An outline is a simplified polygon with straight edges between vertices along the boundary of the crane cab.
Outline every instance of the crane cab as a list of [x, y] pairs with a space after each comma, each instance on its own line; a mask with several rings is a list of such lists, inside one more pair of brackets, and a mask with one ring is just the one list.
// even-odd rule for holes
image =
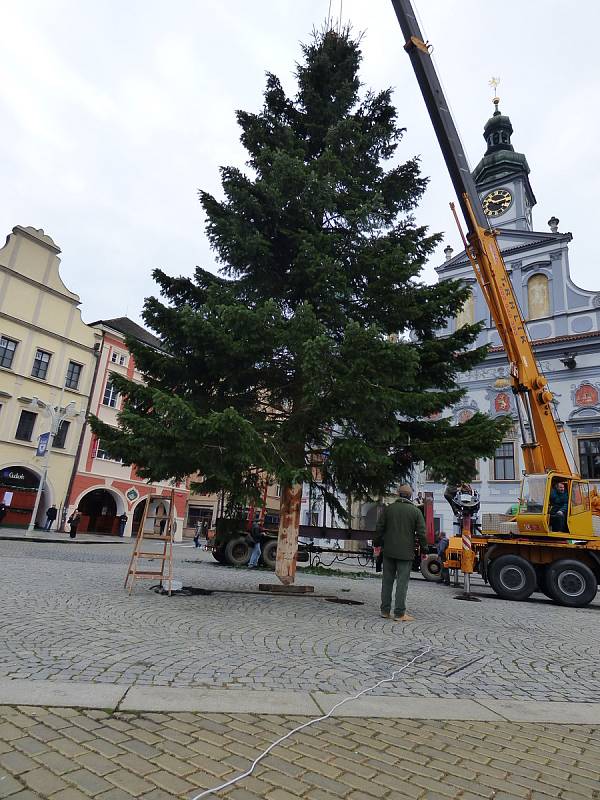
[[591, 540], [600, 538], [593, 529], [589, 482], [576, 476], [561, 474], [555, 471], [542, 474], [531, 474], [525, 476], [522, 483], [519, 510], [515, 517], [520, 535], [583, 540]]

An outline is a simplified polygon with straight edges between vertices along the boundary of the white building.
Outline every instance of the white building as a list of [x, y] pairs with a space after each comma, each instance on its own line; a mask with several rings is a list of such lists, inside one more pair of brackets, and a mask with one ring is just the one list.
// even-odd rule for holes
[[[576, 286], [570, 278], [568, 246], [573, 234], [558, 232], [559, 220], [554, 217], [548, 222], [550, 231], [534, 230], [531, 212], [536, 202], [529, 180], [529, 169], [525, 156], [515, 152], [511, 143], [512, 126], [509, 118], [500, 113], [496, 105], [495, 113], [485, 125], [484, 136], [489, 148], [472, 173], [486, 213], [499, 232], [498, 239], [541, 369], [555, 397], [557, 417], [564, 424], [566, 445], [572, 452], [573, 467], [585, 477], [600, 484], [600, 292], [586, 291]], [[476, 345], [491, 343], [491, 351], [483, 365], [460, 377], [460, 384], [468, 389], [464, 400], [451, 411], [456, 423], [464, 421], [477, 410], [496, 416], [516, 411], [508, 379], [508, 365], [505, 353], [464, 250], [453, 257], [451, 247], [446, 247], [446, 262], [437, 268], [439, 279], [461, 279], [471, 287], [471, 297], [457, 318], [449, 322], [447, 332], [467, 322], [483, 320], [486, 325]], [[492, 458], [480, 461], [474, 487], [480, 491], [482, 512], [503, 513], [517, 500], [523, 465], [518, 424]], [[436, 525], [451, 533], [453, 520], [450, 508], [442, 496], [444, 487], [427, 481], [424, 473], [422, 488], [434, 492]]]

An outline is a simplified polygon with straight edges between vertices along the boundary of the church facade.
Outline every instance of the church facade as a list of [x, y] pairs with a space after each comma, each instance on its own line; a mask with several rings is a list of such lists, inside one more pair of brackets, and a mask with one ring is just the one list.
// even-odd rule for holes
[[[549, 230], [541, 231], [534, 228], [532, 212], [536, 201], [529, 179], [529, 167], [524, 155], [515, 151], [511, 141], [513, 130], [510, 119], [499, 111], [496, 97], [495, 112], [483, 128], [488, 150], [472, 173], [485, 213], [498, 234], [498, 239], [541, 371], [546, 377], [555, 398], [555, 415], [564, 428], [563, 440], [577, 472], [600, 486], [600, 292], [588, 291], [576, 286], [570, 276], [568, 247], [573, 234], [559, 231], [559, 220], [553, 217], [548, 221]], [[467, 390], [465, 397], [451, 412], [457, 424], [466, 420], [477, 410], [495, 416], [508, 413], [515, 417], [515, 427], [491, 459], [481, 459], [477, 465], [478, 472], [474, 487], [480, 492], [482, 513], [504, 513], [517, 501], [523, 465], [514, 399], [510, 386], [506, 356], [483, 296], [465, 252], [455, 255], [448, 246], [445, 251], [446, 261], [436, 269], [440, 280], [459, 279], [470, 287], [471, 295], [459, 315], [448, 322], [447, 333], [466, 323], [482, 320], [485, 326], [476, 345], [490, 344], [489, 356], [479, 367], [461, 376], [459, 382]], [[428, 481], [426, 473], [420, 473], [419, 488], [434, 492], [436, 527], [452, 534], [453, 518], [450, 508], [443, 498], [443, 486]]]

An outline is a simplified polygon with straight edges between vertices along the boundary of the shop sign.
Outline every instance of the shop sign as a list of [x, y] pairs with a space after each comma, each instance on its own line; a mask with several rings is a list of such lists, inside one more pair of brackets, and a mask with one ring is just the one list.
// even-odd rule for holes
[[37, 488], [40, 479], [28, 470], [17, 467], [8, 467], [0, 470], [0, 482], [6, 485], [24, 488]]

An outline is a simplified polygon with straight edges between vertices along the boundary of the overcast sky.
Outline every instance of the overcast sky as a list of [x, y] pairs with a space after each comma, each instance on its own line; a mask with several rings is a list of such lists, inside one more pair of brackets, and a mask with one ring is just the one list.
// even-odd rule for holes
[[[207, 244], [197, 189], [220, 193], [218, 166], [245, 163], [234, 115], [236, 109], [259, 110], [266, 70], [276, 72], [290, 93], [294, 90], [292, 75], [300, 45], [327, 16], [330, 0], [118, 0], [0, 0], [3, 34], [0, 85], [0, 239], [17, 224], [44, 229], [62, 249], [61, 274], [69, 289], [80, 294], [85, 321], [125, 315], [138, 320], [144, 297], [155, 291], [149, 272], [158, 265], [171, 274], [190, 274], [196, 264], [215, 270], [215, 259]], [[511, 116], [515, 149], [526, 154], [531, 170], [530, 178], [538, 203], [534, 210], [534, 228], [544, 231], [552, 214], [560, 219], [559, 231], [572, 231], [571, 274], [578, 286], [600, 291], [596, 239], [600, 174], [598, 154], [598, 85], [600, 58], [594, 37], [600, 26], [600, 2], [583, 0], [568, 4], [554, 0], [505, 0], [495, 3], [472, 0], [419, 0], [417, 7], [472, 167], [484, 153], [483, 125], [493, 110], [490, 76], [500, 76], [501, 111]], [[364, 35], [362, 81], [376, 90], [392, 85], [400, 123], [408, 129], [399, 151], [402, 160], [419, 153], [430, 185], [417, 219], [447, 237], [424, 274], [431, 282], [446, 243], [459, 250], [459, 239], [447, 204], [455, 198], [389, 0], [343, 0], [342, 17]], [[331, 0], [332, 11], [338, 15], [341, 0]]]

